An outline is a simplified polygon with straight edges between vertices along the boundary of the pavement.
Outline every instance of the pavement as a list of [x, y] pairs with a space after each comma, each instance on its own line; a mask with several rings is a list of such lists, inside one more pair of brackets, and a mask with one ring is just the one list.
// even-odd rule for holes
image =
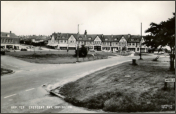
[[[1, 67], [2, 67], [14, 70], [14, 73], [12, 74], [5, 75], [1, 77], [1, 112], [4, 113], [41, 113], [39, 112], [48, 113], [50, 112], [55, 113], [53, 112], [62, 113], [70, 113], [68, 112], [75, 113], [81, 112], [84, 113], [95, 113], [104, 112], [101, 110], [90, 110], [83, 108], [72, 106], [73, 105], [67, 103], [61, 99], [57, 97], [50, 95], [43, 87], [43, 85], [54, 84], [58, 86], [59, 84], [63, 84], [72, 81], [74, 81], [88, 74], [107, 67], [122, 63], [127, 61], [131, 61], [133, 59], [137, 59], [140, 57], [134, 56], [129, 56], [125, 57], [117, 56], [110, 57], [109, 59], [105, 59], [94, 61], [85, 62], [72, 64], [39, 64], [26, 62], [22, 60], [17, 59], [13, 57], [5, 55], [6, 56], [1, 56]], [[153, 58], [157, 56], [155, 55], [153, 56], [145, 56], [142, 58]]]

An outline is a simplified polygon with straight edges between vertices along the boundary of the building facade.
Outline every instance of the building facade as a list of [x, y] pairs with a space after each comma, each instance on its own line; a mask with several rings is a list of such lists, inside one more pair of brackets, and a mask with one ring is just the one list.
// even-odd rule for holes
[[[140, 52], [140, 48], [142, 52], [148, 52], [148, 47], [142, 44], [144, 42], [144, 38], [138, 35], [132, 35], [128, 34], [124, 35], [112, 35], [94, 34], [89, 34], [63, 33], [54, 33], [50, 36], [52, 36], [51, 40], [47, 41], [49, 42], [48, 45], [50, 46], [54, 45], [53, 46], [57, 47], [57, 49], [76, 49], [78, 45], [79, 47], [84, 44], [88, 49], [92, 49], [98, 51], [103, 51], [101, 50], [108, 51], [112, 51], [112, 52], [116, 51], [121, 50], [125, 47], [127, 50], [136, 52]], [[54, 43], [51, 43], [52, 42]]]
[[16, 35], [10, 31], [9, 33], [5, 32], [1, 32], [1, 48], [6, 49], [16, 49], [16, 50], [20, 49], [20, 38]]

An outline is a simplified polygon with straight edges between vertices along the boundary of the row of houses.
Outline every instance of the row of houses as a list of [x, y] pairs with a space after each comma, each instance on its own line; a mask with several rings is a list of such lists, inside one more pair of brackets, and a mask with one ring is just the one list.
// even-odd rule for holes
[[139, 35], [123, 34], [125, 35], [114, 35], [94, 34], [87, 34], [87, 32], [84, 33], [86, 34], [72, 33], [53, 33], [52, 35], [48, 36], [44, 36], [40, 35], [38, 36], [32, 35], [25, 37], [20, 36], [20, 37], [16, 35], [10, 31], [9, 33], [7, 32], [1, 32], [1, 48], [8, 48], [19, 49], [20, 47], [20, 42], [23, 39], [24, 42], [30, 42], [29, 45], [32, 42], [33, 45], [45, 45], [45, 44], [49, 47], [50, 47], [63, 50], [70, 49], [68, 50], [73, 50], [77, 48], [77, 46], [81, 47], [81, 45], [85, 45], [90, 51], [90, 49], [100, 51], [104, 50], [109, 51], [113, 51], [122, 50], [123, 47], [125, 47], [130, 51], [139, 52], [141, 48], [142, 53], [143, 52], [148, 52], [148, 47], [142, 44], [140, 49], [140, 43], [141, 45], [144, 41], [144, 38]]
[[122, 50], [123, 47], [125, 47], [130, 51], [139, 52], [140, 50], [141, 49], [142, 52], [148, 52], [148, 47], [145, 45], [141, 45], [141, 48], [140, 48], [140, 44], [142, 44], [144, 42], [144, 38], [139, 35], [133, 35], [129, 34], [121, 35], [112, 35], [94, 34], [88, 34], [70, 33], [53, 33], [51, 36], [51, 40], [48, 40], [48, 42], [47, 46], [52, 47], [59, 49], [76, 49], [78, 45], [79, 46], [84, 45], [89, 49], [91, 49], [99, 51], [105, 50], [108, 51], [113, 51]]

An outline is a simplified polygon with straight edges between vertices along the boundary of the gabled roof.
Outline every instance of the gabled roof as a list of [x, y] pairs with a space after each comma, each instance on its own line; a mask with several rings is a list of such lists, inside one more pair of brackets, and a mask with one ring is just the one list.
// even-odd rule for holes
[[[87, 34], [86, 36], [86, 40], [89, 41], [94, 41], [97, 36], [102, 40], [102, 34]], [[91, 38], [91, 40], [88, 39]]]
[[[82, 34], [78, 34], [77, 36], [77, 40], [80, 41], [94, 41], [97, 36], [101, 37], [99, 35], [95, 34], [88, 34], [86, 35]], [[91, 40], [88, 39], [91, 38]], [[80, 38], [81, 38], [81, 39], [80, 40]]]
[[57, 33], [55, 34], [54, 34], [57, 40], [68, 40], [69, 39], [72, 34], [75, 38], [76, 40], [77, 34], [73, 33]]
[[[123, 35], [111, 35], [95, 34], [86, 34], [88, 35], [73, 33], [55, 33], [51, 34], [54, 35], [54, 36], [57, 41], [58, 39], [63, 40], [67, 40], [69, 39], [71, 35], [73, 35], [77, 41], [94, 41], [97, 36], [104, 42], [119, 42], [122, 37], [123, 37], [125, 38], [127, 42], [140, 42], [141, 40], [141, 36], [139, 35], [121, 34]], [[131, 41], [131, 39], [134, 39], [134, 41]], [[107, 41], [104, 39], [108, 39]], [[91, 40], [88, 39], [91, 38]], [[79, 39], [80, 38], [82, 39]]]
[[5, 32], [1, 32], [1, 37], [7, 37], [8, 34], [10, 36], [8, 37], [15, 38], [19, 38], [16, 34], [12, 33]]
[[[108, 42], [108, 41], [110, 42], [114, 41], [112, 42], [119, 42], [122, 37], [123, 37], [127, 40], [128, 39], [128, 35], [103, 35], [103, 39], [102, 37], [103, 41], [104, 41]], [[107, 41], [105, 39], [109, 39]], [[116, 40], [115, 41], [115, 39], [116, 39]]]

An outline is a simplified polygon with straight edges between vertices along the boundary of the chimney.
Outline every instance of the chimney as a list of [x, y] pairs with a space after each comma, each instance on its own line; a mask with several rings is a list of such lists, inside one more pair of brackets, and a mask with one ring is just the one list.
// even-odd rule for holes
[[87, 32], [87, 30], [86, 29], [84, 34], [86, 38]]
[[130, 36], [132, 35], [128, 34], [128, 38], [130, 38]]
[[113, 34], [111, 36], [113, 39]]
[[11, 30], [10, 33], [11, 35]]

